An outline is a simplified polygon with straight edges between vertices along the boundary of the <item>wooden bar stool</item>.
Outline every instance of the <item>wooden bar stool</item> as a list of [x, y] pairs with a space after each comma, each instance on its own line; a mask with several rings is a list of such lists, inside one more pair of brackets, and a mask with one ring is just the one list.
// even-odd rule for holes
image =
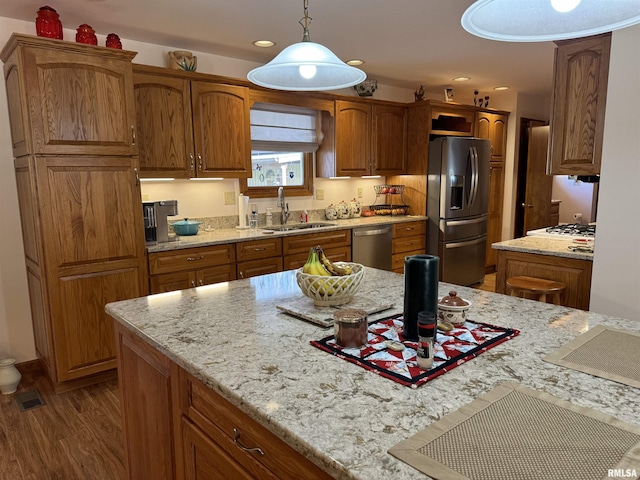
[[546, 302], [548, 295], [552, 295], [553, 304], [560, 305], [560, 294], [566, 289], [566, 283], [527, 276], [516, 276], [506, 279], [507, 293], [516, 296], [528, 294], [532, 295], [539, 301]]

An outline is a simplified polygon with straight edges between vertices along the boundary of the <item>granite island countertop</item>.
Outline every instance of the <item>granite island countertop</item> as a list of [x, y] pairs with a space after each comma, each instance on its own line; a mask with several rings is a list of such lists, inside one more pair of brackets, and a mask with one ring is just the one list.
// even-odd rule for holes
[[570, 239], [553, 238], [549, 238], [537, 236], [526, 236], [520, 238], [494, 243], [492, 245], [492, 249], [513, 251], [546, 255], [584, 260], [593, 261], [593, 253], [578, 251], [572, 251], [569, 247], [579, 246]]
[[[108, 304], [105, 310], [117, 321], [199, 379], [330, 474], [339, 479], [382, 480], [411, 480], [428, 477], [387, 453], [388, 449], [505, 381], [511, 381], [608, 414], [632, 424], [639, 424], [640, 400], [638, 389], [545, 362], [543, 357], [596, 325], [601, 325], [640, 332], [639, 322], [441, 283], [438, 292], [445, 296], [452, 288], [474, 305], [468, 316], [473, 320], [519, 329], [520, 335], [505, 342], [416, 389], [408, 388], [313, 347], [309, 342], [331, 334], [332, 330], [319, 327], [279, 311], [276, 304], [301, 296], [295, 280], [295, 270]], [[403, 311], [403, 275], [367, 268], [361, 292], [393, 299], [395, 306], [383, 313], [387, 315]]]
[[[196, 236], [182, 236], [176, 241], [147, 245], [148, 253], [160, 252], [213, 245], [268, 238], [307, 234], [315, 232], [324, 232], [376, 225], [384, 225], [421, 220], [426, 220], [427, 216], [419, 216], [403, 215], [401, 216], [383, 216], [361, 217], [333, 220], [322, 220], [314, 223], [324, 223], [328, 225], [318, 228], [283, 231], [269, 231], [267, 227], [262, 226], [255, 230], [249, 229], [225, 228], [208, 231], [201, 229]], [[296, 222], [290, 222], [293, 226]]]

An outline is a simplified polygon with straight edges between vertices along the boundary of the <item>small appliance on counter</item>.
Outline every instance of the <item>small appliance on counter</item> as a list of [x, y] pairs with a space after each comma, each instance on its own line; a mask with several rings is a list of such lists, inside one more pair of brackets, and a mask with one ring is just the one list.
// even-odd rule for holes
[[152, 245], [165, 242], [174, 241], [179, 238], [175, 236], [169, 236], [169, 227], [167, 217], [178, 215], [178, 200], [164, 200], [166, 201], [143, 202], [143, 210], [145, 233], [145, 240], [147, 245]]

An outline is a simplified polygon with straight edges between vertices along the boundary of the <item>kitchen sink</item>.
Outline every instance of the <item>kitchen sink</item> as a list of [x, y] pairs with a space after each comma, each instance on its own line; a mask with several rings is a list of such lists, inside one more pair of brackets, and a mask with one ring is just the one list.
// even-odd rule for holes
[[262, 228], [266, 230], [281, 231], [292, 231], [306, 229], [312, 229], [333, 226], [336, 224], [328, 223], [302, 223], [298, 224], [278, 225], [267, 227]]

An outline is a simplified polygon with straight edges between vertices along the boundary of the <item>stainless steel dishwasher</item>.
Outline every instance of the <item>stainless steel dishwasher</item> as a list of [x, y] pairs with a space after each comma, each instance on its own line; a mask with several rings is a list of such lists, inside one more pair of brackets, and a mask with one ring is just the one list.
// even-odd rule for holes
[[352, 230], [352, 261], [366, 266], [390, 271], [392, 268], [392, 227], [389, 225], [378, 225], [376, 226], [359, 227]]

